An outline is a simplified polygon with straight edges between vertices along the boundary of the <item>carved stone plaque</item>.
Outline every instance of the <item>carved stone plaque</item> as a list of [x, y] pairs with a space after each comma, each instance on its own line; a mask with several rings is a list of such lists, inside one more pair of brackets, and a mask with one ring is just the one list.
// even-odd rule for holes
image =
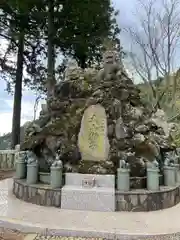
[[84, 187], [91, 188], [95, 186], [95, 179], [93, 178], [86, 178], [82, 180], [82, 186]]
[[78, 138], [78, 143], [81, 154], [83, 160], [94, 161], [103, 161], [107, 160], [109, 152], [110, 144], [109, 146], [109, 141], [107, 135], [107, 119], [106, 115], [105, 110], [102, 106], [98, 104], [99, 105], [93, 105], [86, 109], [82, 118], [80, 132]]

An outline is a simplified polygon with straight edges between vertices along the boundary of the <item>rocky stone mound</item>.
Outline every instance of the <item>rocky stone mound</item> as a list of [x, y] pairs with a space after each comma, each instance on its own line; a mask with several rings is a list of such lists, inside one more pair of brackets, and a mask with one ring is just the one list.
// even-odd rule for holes
[[[131, 177], [141, 177], [145, 176], [146, 172], [145, 168], [146, 162], [156, 160], [154, 159], [162, 160], [163, 154], [167, 152], [172, 151], [175, 147], [170, 138], [169, 131], [170, 127], [165, 118], [164, 112], [160, 110], [153, 114], [142, 104], [139, 93], [139, 90], [133, 83], [126, 73], [122, 65], [116, 58], [116, 52], [112, 51], [107, 51], [104, 56], [104, 65], [102, 70], [90, 69], [83, 70], [77, 67], [74, 63], [69, 66], [66, 72], [64, 81], [58, 83], [55, 87], [53, 96], [47, 100], [47, 106], [43, 106], [39, 119], [27, 127], [24, 143], [21, 145], [21, 149], [25, 150], [29, 149], [34, 151], [38, 157], [41, 171], [49, 171], [50, 166], [55, 159], [57, 152], [65, 167], [65, 171], [87, 173], [93, 173], [106, 174], [115, 173], [121, 159], [125, 159], [130, 165], [131, 173]], [[93, 105], [100, 105], [105, 109], [107, 120], [107, 134], [110, 146], [107, 161], [85, 161], [81, 156], [78, 145], [78, 137], [81, 125], [81, 121], [84, 113], [87, 108]]]

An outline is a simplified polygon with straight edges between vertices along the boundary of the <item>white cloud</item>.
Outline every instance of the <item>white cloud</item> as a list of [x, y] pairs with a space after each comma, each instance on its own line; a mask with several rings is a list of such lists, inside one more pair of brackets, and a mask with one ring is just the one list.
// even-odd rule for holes
[[0, 116], [0, 135], [2, 135], [2, 134], [10, 132], [12, 123], [12, 113], [1, 113]]
[[[0, 113], [0, 135], [4, 134], [5, 133], [11, 132], [12, 124], [13, 106], [13, 100], [5, 100], [7, 104], [12, 110], [11, 112], [6, 112]], [[22, 101], [22, 105], [21, 120], [21, 126], [28, 121], [32, 121], [34, 117], [34, 106], [35, 96], [34, 98], [32, 94], [32, 101]], [[39, 103], [36, 115], [38, 118], [41, 108], [41, 103], [43, 103], [43, 101], [39, 102]]]
[[[8, 113], [1, 113], [0, 116], [0, 122], [1, 120], [0, 129], [0, 135], [11, 132], [12, 124], [12, 112]], [[25, 119], [27, 118], [22, 117], [21, 120], [21, 125], [22, 125], [29, 120]]]
[[[1, 135], [5, 133], [11, 132], [12, 122], [12, 112], [8, 113], [1, 113], [0, 116], [1, 123], [0, 126], [0, 133]], [[27, 119], [23, 118], [21, 118], [21, 125], [23, 125], [26, 121], [27, 123]]]

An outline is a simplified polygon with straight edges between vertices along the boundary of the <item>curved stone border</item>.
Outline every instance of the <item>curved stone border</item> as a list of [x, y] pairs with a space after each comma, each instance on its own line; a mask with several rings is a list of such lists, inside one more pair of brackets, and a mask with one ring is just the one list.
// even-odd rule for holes
[[[132, 211], [136, 212], [147, 211], [151, 211], [160, 210], [172, 207], [180, 202], [180, 185], [175, 187], [162, 187], [160, 191], [153, 192], [145, 190], [140, 189], [135, 191], [125, 192], [120, 192], [116, 191], [116, 211]], [[31, 185], [27, 185], [25, 178], [21, 180], [14, 178], [13, 187], [13, 192], [15, 196], [19, 199], [24, 200], [22, 201], [33, 203], [38, 205], [47, 206], [61, 207], [61, 189], [53, 189], [48, 185], [39, 184]]]
[[159, 191], [150, 191], [141, 189], [133, 191], [125, 192], [120, 192], [116, 191], [116, 207], [117, 211], [132, 211], [136, 212], [147, 211], [151, 211], [160, 210], [172, 207], [179, 203], [180, 201], [180, 185], [173, 187], [161, 187]]
[[41, 184], [35, 185], [27, 185], [26, 181], [25, 179], [21, 180], [17, 179], [14, 178], [13, 185], [13, 193], [17, 198], [34, 204], [46, 206], [51, 206], [60, 207], [61, 205], [61, 189], [51, 189], [50, 186]]

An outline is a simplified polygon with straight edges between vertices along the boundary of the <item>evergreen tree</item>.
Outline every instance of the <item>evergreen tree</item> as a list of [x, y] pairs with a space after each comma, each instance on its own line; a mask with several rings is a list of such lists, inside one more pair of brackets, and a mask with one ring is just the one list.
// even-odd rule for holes
[[[1, 0], [0, 5], [0, 36], [9, 41], [6, 54], [0, 58], [0, 64], [4, 76], [7, 76], [5, 72], [10, 76], [11, 82], [8, 78], [8, 87], [14, 86], [14, 104], [13, 115], [12, 138], [12, 148], [20, 142], [20, 121], [21, 109], [22, 87], [23, 82], [30, 88], [47, 91], [47, 96], [53, 94], [54, 86], [56, 82], [55, 77], [55, 63], [59, 52], [67, 57], [72, 57], [76, 59], [79, 65], [83, 68], [90, 66], [93, 61], [99, 62], [102, 58], [101, 54], [102, 44], [105, 38], [109, 38], [119, 43], [118, 37], [119, 31], [115, 18], [117, 14], [112, 7], [109, 0], [93, 0], [95, 1], [87, 0], [80, 1], [76, 0], [71, 1], [53, 0]], [[16, 66], [13, 66], [8, 60], [7, 55], [15, 52], [17, 56]], [[42, 60], [43, 56], [47, 56], [47, 67], [45, 67]], [[24, 67], [30, 78], [23, 78], [23, 72]], [[64, 67], [59, 66], [58, 69], [63, 69]]]
[[[0, 35], [4, 37], [7, 40], [9, 40], [9, 45], [6, 53], [1, 60], [1, 65], [2, 71], [6, 71], [10, 76], [14, 85], [14, 100], [12, 126], [12, 138], [11, 147], [14, 148], [16, 144], [20, 144], [20, 130], [21, 108], [22, 91], [23, 71], [23, 66], [25, 61], [26, 61], [25, 57], [29, 57], [27, 50], [25, 53], [25, 45], [29, 45], [28, 41], [25, 40], [30, 38], [32, 34], [35, 35], [36, 31], [36, 23], [32, 21], [30, 12], [31, 12], [34, 6], [32, 3], [28, 2], [28, 4], [24, 4], [20, 1], [6, 0], [8, 1], [1, 2], [0, 6], [1, 10], [0, 23], [0, 28], [1, 30]], [[16, 66], [8, 65], [7, 62], [7, 57], [11, 52], [16, 53], [17, 57]], [[33, 45], [30, 43], [31, 47]]]

